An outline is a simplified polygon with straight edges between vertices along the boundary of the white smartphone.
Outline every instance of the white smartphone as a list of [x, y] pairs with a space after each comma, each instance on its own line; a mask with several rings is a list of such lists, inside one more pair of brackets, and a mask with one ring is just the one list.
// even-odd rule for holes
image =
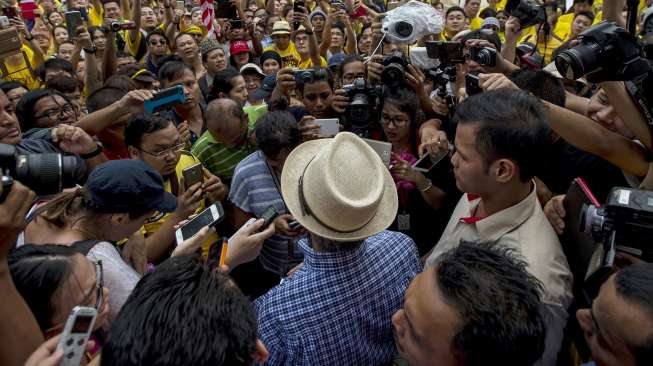
[[60, 364], [62, 366], [79, 366], [86, 349], [86, 345], [92, 331], [97, 314], [96, 308], [76, 306], [71, 312], [67, 320], [59, 342], [57, 348], [63, 350], [64, 357]]
[[206, 226], [213, 226], [220, 222], [224, 217], [224, 212], [220, 203], [214, 203], [192, 219], [187, 223], [175, 232], [177, 245], [180, 245], [184, 241], [190, 238]]
[[336, 134], [340, 132], [340, 126], [338, 118], [332, 118], [330, 119], [317, 119], [312, 122], [314, 124], [320, 126], [319, 135], [327, 137], [335, 136]]
[[363, 138], [363, 139], [380, 157], [382, 161], [386, 167], [390, 167], [392, 145], [388, 142], [374, 140]]
[[6, 16], [0, 16], [0, 28], [2, 29], [11, 27], [10, 26], [9, 18]]

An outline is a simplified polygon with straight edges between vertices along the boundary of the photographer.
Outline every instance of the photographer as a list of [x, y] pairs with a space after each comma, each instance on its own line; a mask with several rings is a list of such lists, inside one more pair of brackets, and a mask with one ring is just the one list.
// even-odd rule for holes
[[317, 39], [311, 24], [304, 10], [301, 12], [294, 12], [293, 15], [294, 23], [300, 24], [293, 34], [293, 41], [299, 54], [301, 59], [298, 67], [301, 69], [307, 69], [315, 67], [326, 67], [327, 63], [325, 59], [319, 55]]

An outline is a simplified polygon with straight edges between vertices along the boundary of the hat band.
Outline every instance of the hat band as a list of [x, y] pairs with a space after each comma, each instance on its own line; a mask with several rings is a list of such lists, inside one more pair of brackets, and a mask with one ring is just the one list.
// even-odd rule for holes
[[314, 155], [305, 167], [298, 181], [298, 190], [300, 207], [302, 212], [302, 216], [311, 216], [321, 225], [332, 231], [340, 233], [351, 233], [359, 230], [373, 220], [376, 214], [376, 210], [369, 220], [359, 227], [355, 229], [346, 231], [334, 228], [328, 225], [321, 220], [314, 214], [305, 198], [303, 187], [303, 179], [308, 167], [317, 155]]

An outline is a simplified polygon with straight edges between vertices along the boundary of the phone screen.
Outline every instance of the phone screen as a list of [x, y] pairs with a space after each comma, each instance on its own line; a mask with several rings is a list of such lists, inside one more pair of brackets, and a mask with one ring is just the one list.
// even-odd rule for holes
[[184, 240], [188, 239], [194, 235], [206, 226], [211, 225], [217, 222], [221, 216], [218, 209], [218, 216], [214, 216], [215, 211], [210, 210], [213, 206], [204, 210], [204, 211], [194, 218], [180, 229]]
[[278, 213], [274, 207], [275, 206], [270, 206], [266, 211], [265, 210], [261, 216], [261, 217], [265, 222], [263, 226], [263, 229], [267, 228], [272, 221], [278, 216]]
[[66, 25], [68, 33], [69, 40], [73, 40], [76, 36], [77, 32], [77, 28], [82, 25], [82, 19], [80, 11], [70, 11], [65, 13]]
[[88, 331], [93, 321], [94, 316], [80, 315], [75, 317], [75, 321], [72, 327], [71, 332], [72, 333], [79, 333], [86, 334]]
[[428, 172], [445, 157], [449, 154], [449, 149], [442, 149], [438, 150], [434, 157], [429, 154], [426, 154], [411, 166], [415, 169], [424, 172]]

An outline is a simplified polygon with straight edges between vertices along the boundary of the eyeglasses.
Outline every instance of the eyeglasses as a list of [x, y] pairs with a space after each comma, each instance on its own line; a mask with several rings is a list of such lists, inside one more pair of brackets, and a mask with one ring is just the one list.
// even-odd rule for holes
[[171, 153], [175, 155], [179, 153], [184, 149], [186, 145], [184, 142], [181, 142], [177, 144], [169, 147], [158, 149], [157, 151], [151, 152], [144, 150], [139, 148], [139, 150], [148, 154], [156, 158], [162, 158], [166, 156]]
[[42, 115], [33, 117], [36, 119], [40, 119], [41, 118], [46, 117], [51, 120], [58, 119], [59, 119], [65, 115], [69, 115], [70, 114], [74, 111], [74, 108], [71, 103], [67, 103], [61, 107], [57, 109], [50, 109], [45, 111]]
[[158, 40], [150, 40], [149, 44], [152, 46], [163, 45], [161, 46], [167, 45], [167, 42], [164, 40], [156, 41]]
[[384, 125], [388, 125], [392, 123], [397, 127], [403, 127], [410, 123], [410, 120], [406, 119], [392, 118], [388, 116], [384, 115], [382, 115], [380, 120], [380, 124]]
[[[103, 273], [103, 269], [102, 260], [97, 260], [99, 261], [94, 262], [96, 274], [96, 283], [93, 289], [89, 291], [89, 292], [86, 298], [90, 300], [90, 296], [95, 292], [96, 297], [95, 306], [94, 304], [95, 309], [99, 311], [103, 304], [104, 299], [103, 298], [103, 292], [104, 284]], [[84, 304], [88, 304], [88, 302], [84, 302]]]

